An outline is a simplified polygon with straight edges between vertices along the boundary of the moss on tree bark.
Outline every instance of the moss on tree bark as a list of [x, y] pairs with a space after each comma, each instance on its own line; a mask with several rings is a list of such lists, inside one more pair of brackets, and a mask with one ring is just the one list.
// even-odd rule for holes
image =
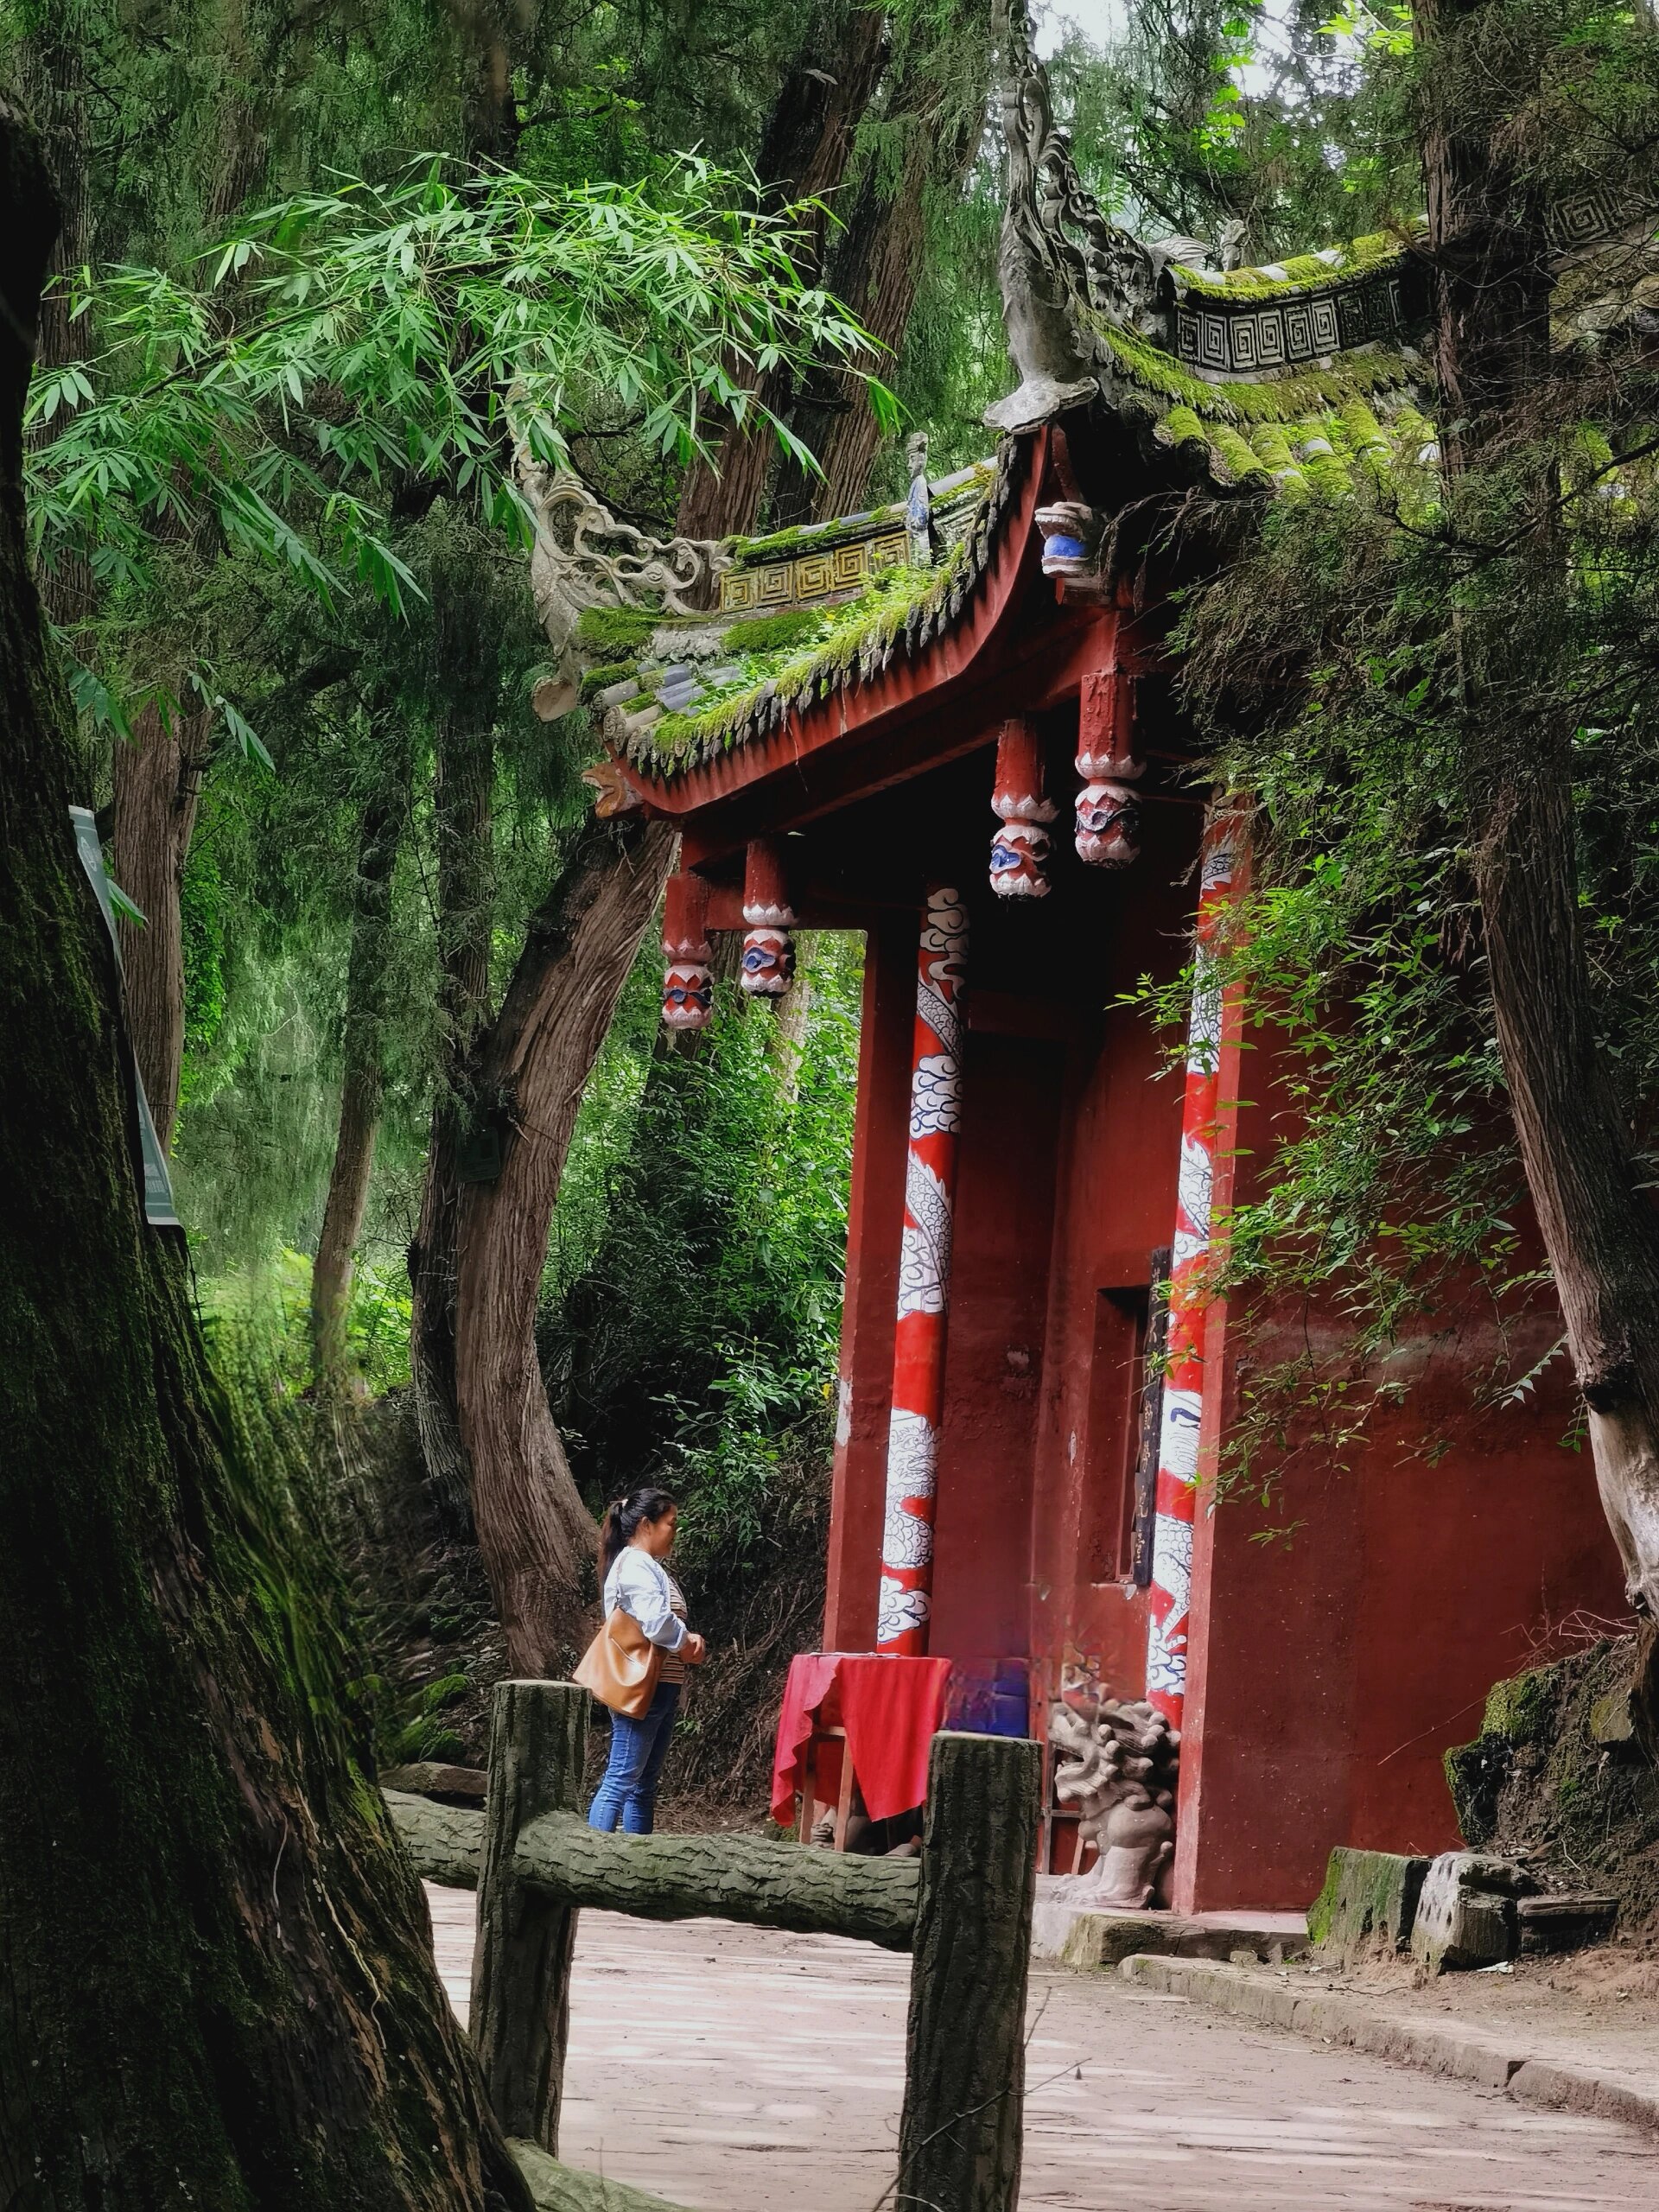
[[0, 179], [9, 213], [0, 245], [0, 1141], [11, 1184], [0, 1214], [0, 1599], [8, 1633], [5, 1694], [0, 1700], [0, 2201], [31, 2212], [154, 2212], [162, 2206], [326, 2212], [526, 2205], [524, 2184], [484, 2109], [475, 2072], [438, 1984], [419, 1891], [319, 1664], [299, 1554], [265, 1510], [268, 1471], [251, 1462], [202, 1358], [181, 1239], [142, 1222], [130, 1069], [112, 950], [69, 836], [71, 750], [65, 702], [48, 665], [22, 537], [19, 425], [41, 276], [54, 232], [51, 200], [28, 128], [0, 105]]

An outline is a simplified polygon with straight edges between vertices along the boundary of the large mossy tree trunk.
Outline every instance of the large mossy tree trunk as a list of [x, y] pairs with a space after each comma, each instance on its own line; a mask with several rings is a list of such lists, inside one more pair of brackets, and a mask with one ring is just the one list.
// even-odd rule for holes
[[[1539, 83], [1533, 25], [1493, 0], [1414, 0], [1419, 40], [1426, 53], [1424, 150], [1448, 530], [1457, 548], [1460, 732], [1471, 813], [1474, 866], [1498, 1038], [1524, 1171], [1556, 1285], [1589, 1428], [1602, 1503], [1624, 1561], [1630, 1600], [1649, 1624], [1659, 1614], [1659, 1223], [1599, 1029], [1580, 917], [1572, 766], [1573, 714], [1566, 687], [1569, 582], [1552, 448], [1551, 276], [1544, 195], [1525, 174], [1527, 133], [1516, 124]], [[1659, 1719], [1650, 1668], [1642, 1699], [1651, 1731]]]
[[257, 1504], [262, 1489], [203, 1363], [181, 1239], [145, 1228], [115, 956], [71, 839], [68, 710], [50, 672], [23, 544], [20, 412], [54, 214], [32, 135], [0, 105], [0, 1147], [15, 1173], [0, 1220], [0, 1592], [9, 1655], [0, 1712], [0, 2201], [26, 2212], [154, 2212], [165, 2206], [297, 2212], [451, 2212], [529, 2202], [483, 2106], [475, 2069], [437, 1981], [421, 1897], [371, 1779], [356, 1769], [293, 1592], [292, 1554]]

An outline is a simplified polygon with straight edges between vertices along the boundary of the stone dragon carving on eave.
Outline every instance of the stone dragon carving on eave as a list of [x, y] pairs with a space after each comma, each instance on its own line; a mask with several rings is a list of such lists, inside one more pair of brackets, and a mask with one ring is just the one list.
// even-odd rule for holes
[[989, 426], [1013, 432], [1026, 429], [1091, 393], [1093, 344], [1076, 310], [1086, 308], [1126, 327], [1151, 334], [1161, 331], [1158, 257], [1133, 235], [1109, 220], [1079, 175], [1069, 135], [1055, 123], [1046, 71], [1036, 54], [1025, 0], [999, 0], [998, 29], [1004, 52], [1001, 101], [1006, 159], [1005, 201], [999, 270], [1009, 345], [1023, 381], [1019, 391], [987, 411]]
[[515, 481], [535, 520], [530, 575], [537, 610], [558, 664], [558, 674], [537, 687], [536, 709], [545, 719], [555, 719], [575, 704], [580, 685], [572, 638], [582, 612], [601, 606], [659, 608], [666, 615], [705, 612], [716, 594], [718, 578], [735, 557], [729, 540], [658, 539], [614, 518], [587, 485], [569, 469], [550, 467], [535, 459], [523, 437], [515, 447]]

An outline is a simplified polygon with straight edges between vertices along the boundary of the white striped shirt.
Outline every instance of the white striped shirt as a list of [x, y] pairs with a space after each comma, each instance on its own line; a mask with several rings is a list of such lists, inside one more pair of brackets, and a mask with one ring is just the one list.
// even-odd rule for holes
[[663, 1682], [684, 1682], [687, 1665], [679, 1656], [688, 1632], [685, 1624], [685, 1601], [678, 1586], [662, 1563], [639, 1546], [627, 1545], [619, 1553], [606, 1577], [601, 1601], [607, 1617], [618, 1609], [628, 1613], [664, 1654], [660, 1679]]

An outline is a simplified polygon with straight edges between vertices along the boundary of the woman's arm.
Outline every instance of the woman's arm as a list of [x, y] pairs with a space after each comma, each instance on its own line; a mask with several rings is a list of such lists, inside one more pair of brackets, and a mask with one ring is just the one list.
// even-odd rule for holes
[[678, 1652], [689, 1635], [685, 1624], [671, 1610], [666, 1575], [634, 1547], [628, 1547], [619, 1554], [616, 1599], [618, 1607], [630, 1614], [652, 1642], [671, 1652]]

